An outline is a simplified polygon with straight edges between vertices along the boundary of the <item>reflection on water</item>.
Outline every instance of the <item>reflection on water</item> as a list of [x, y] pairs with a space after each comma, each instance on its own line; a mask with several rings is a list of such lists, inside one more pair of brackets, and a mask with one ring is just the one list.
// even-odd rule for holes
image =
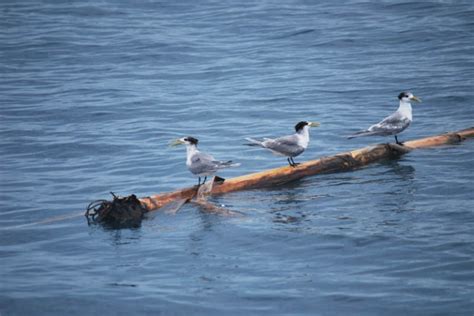
[[382, 193], [382, 197], [376, 201], [380, 201], [379, 208], [381, 210], [387, 210], [397, 212], [409, 211], [415, 209], [411, 205], [414, 199], [414, 195], [416, 188], [415, 175], [415, 169], [413, 166], [402, 163], [398, 160], [394, 160], [390, 161], [387, 161], [382, 164], [386, 171], [383, 176], [383, 181], [390, 181], [392, 184], [389, 191]]
[[399, 159], [396, 159], [392, 160], [388, 160], [381, 163], [382, 166], [384, 166], [388, 167], [388, 171], [400, 177], [401, 179], [406, 180], [413, 180], [414, 176], [415, 170], [413, 166], [404, 164], [400, 164], [400, 160]]
[[95, 240], [99, 243], [105, 242], [115, 247], [119, 247], [125, 245], [139, 244], [143, 234], [144, 234], [143, 230], [139, 228], [121, 229], [114, 229], [105, 227], [101, 225], [90, 225], [88, 232], [89, 237], [91, 240]]
[[[416, 177], [415, 168], [403, 161], [397, 160], [390, 160], [380, 163], [378, 167], [369, 167], [354, 172], [321, 175], [297, 181], [271, 189], [262, 190], [262, 196], [256, 198], [263, 205], [268, 202], [270, 214], [274, 214], [273, 223], [293, 224], [311, 220], [318, 212], [318, 205], [330, 198], [337, 199], [348, 198], [344, 193], [346, 189], [351, 190], [351, 194], [356, 193], [363, 199], [369, 200], [372, 207], [381, 212], [401, 212], [414, 209], [412, 204], [416, 190]], [[339, 220], [345, 220], [352, 219], [351, 214], [337, 216]], [[337, 191], [328, 189], [332, 187], [337, 187]]]

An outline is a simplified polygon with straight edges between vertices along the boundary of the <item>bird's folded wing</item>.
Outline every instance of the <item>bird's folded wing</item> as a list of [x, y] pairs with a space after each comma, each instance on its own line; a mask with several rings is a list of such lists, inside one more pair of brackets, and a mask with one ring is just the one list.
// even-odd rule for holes
[[202, 153], [194, 154], [191, 158], [191, 164], [189, 168], [193, 174], [201, 174], [203, 173], [216, 171], [218, 167], [215, 163], [215, 159], [210, 155]]
[[265, 141], [265, 147], [288, 156], [292, 156], [297, 155], [304, 151], [304, 148], [298, 145], [296, 137], [293, 135], [289, 135], [291, 136], [286, 136], [278, 138], [273, 140]]
[[395, 112], [380, 122], [371, 126], [368, 130], [372, 132], [385, 131], [393, 131], [402, 130], [407, 127], [410, 123], [410, 120], [406, 117], [402, 115], [398, 112]]
[[192, 163], [205, 163], [203, 164], [210, 163], [211, 163], [216, 160], [215, 159], [214, 157], [210, 155], [205, 153], [200, 152], [197, 154], [193, 155], [191, 159]]

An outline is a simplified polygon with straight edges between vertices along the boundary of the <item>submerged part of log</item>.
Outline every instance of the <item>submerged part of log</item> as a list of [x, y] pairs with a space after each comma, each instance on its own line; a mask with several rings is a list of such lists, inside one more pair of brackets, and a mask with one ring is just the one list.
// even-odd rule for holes
[[211, 195], [214, 187], [216, 185], [222, 184], [224, 179], [214, 176], [209, 182], [200, 186], [197, 191], [196, 197], [192, 200], [190, 202], [200, 207], [203, 211], [216, 214], [227, 216], [238, 216], [242, 214], [231, 211], [221, 206], [218, 206], [213, 203], [208, 201], [209, 196]]
[[[358, 150], [347, 152], [302, 163], [296, 167], [287, 166], [237, 177], [214, 184], [210, 193], [212, 195], [222, 194], [235, 191], [267, 187], [276, 186], [300, 179], [304, 177], [319, 174], [345, 171], [361, 167], [380, 160], [394, 158], [407, 153], [414, 149], [426, 148], [443, 145], [459, 143], [467, 138], [474, 137], [474, 126], [467, 129], [435, 136], [405, 142], [403, 146], [395, 144], [380, 144], [363, 148]], [[194, 186], [173, 192], [159, 194], [148, 197], [141, 198], [139, 202], [150, 211], [158, 209], [169, 203], [179, 199], [191, 200], [196, 195], [198, 187]]]

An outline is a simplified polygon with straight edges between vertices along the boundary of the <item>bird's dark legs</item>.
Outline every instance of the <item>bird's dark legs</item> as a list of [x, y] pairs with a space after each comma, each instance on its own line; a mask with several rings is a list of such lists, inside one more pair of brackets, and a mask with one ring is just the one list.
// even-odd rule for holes
[[295, 167], [300, 163], [295, 163], [292, 157], [288, 157], [290, 158], [287, 158], [287, 160], [290, 166]]
[[207, 178], [207, 176], [205, 176], [203, 181], [201, 184], [201, 177], [198, 177], [198, 186], [202, 185], [206, 182]]
[[396, 144], [403, 146], [403, 142], [399, 142], [397, 137], [395, 134], [394, 138], [395, 136]]
[[287, 159], [287, 160], [289, 164], [291, 167], [295, 167], [296, 166], [292, 160], [292, 158], [290, 157], [288, 158]]
[[290, 158], [293, 164], [293, 166], [296, 166], [300, 164], [295, 162], [294, 161], [294, 160], [292, 156], [291, 158]]

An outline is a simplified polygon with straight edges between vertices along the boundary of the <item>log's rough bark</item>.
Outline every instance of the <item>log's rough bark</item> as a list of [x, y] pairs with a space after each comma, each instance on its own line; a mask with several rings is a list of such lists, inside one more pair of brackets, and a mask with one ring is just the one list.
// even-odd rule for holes
[[[211, 195], [223, 194], [229, 192], [251, 189], [275, 186], [290, 182], [304, 177], [319, 174], [345, 171], [361, 167], [380, 160], [394, 158], [410, 152], [411, 150], [458, 143], [468, 138], [474, 137], [474, 126], [467, 129], [405, 142], [403, 146], [395, 144], [380, 144], [356, 150], [305, 162], [296, 167], [286, 166], [241, 176], [226, 180], [222, 182], [216, 182], [212, 187]], [[141, 198], [140, 201], [149, 211], [155, 210], [165, 205], [178, 199], [190, 200], [196, 195], [198, 187], [194, 186], [173, 192], [159, 194], [148, 197]]]

